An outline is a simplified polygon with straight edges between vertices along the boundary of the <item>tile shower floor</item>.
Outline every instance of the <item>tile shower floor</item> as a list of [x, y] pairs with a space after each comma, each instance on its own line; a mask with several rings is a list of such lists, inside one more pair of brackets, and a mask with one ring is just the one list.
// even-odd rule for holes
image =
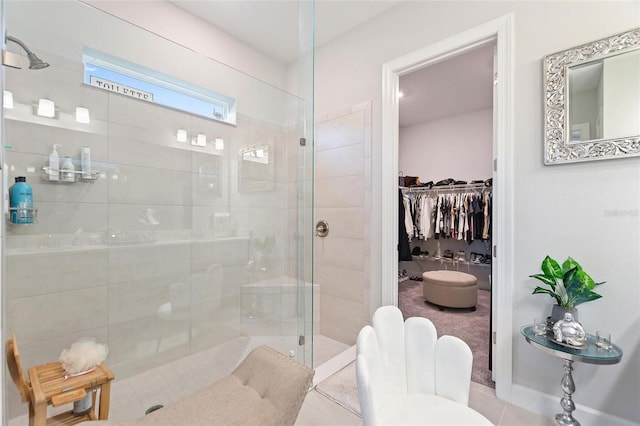
[[[111, 398], [109, 418], [115, 420], [135, 419], [142, 416], [149, 407], [158, 404], [167, 405], [203, 388], [228, 374], [249, 351], [255, 347], [266, 344], [284, 353], [288, 353], [290, 349], [291, 337], [277, 337], [268, 336], [262, 337], [240, 338], [191, 355], [127, 378], [114, 380], [111, 387]], [[346, 345], [317, 334], [314, 338], [314, 357], [315, 365], [320, 365], [350, 348]], [[8, 426], [22, 426], [28, 424], [27, 414], [9, 420]], [[69, 410], [69, 406], [61, 407], [59, 411]], [[50, 415], [57, 413], [50, 408]]]

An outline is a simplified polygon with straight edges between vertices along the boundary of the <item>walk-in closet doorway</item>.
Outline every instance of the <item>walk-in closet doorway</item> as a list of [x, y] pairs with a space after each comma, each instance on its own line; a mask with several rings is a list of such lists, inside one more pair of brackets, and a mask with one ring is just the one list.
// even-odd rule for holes
[[492, 43], [496, 44], [495, 69], [497, 77], [494, 82], [493, 125], [494, 132], [492, 153], [493, 203], [492, 220], [494, 224], [491, 250], [492, 260], [492, 292], [493, 320], [491, 336], [496, 394], [501, 399], [509, 401], [512, 387], [512, 346], [510, 330], [512, 313], [511, 258], [513, 210], [511, 185], [512, 151], [512, 65], [512, 17], [507, 15], [386, 63], [382, 70], [382, 150], [381, 155], [382, 191], [382, 256], [381, 275], [384, 283], [381, 296], [382, 304], [398, 304], [398, 259], [397, 255], [398, 239], [398, 181], [399, 101], [400, 77], [421, 69]]
[[[405, 225], [405, 231], [399, 237], [399, 260], [398, 305], [405, 317], [416, 316], [430, 318], [440, 334], [450, 334], [462, 338], [470, 347], [474, 356], [472, 381], [494, 388], [492, 373], [491, 314], [492, 223], [491, 218], [493, 169], [493, 93], [495, 40], [400, 77], [398, 168], [405, 177], [401, 177], [400, 194], [405, 208], [399, 211], [399, 222]], [[424, 300], [422, 273], [437, 270], [457, 271], [473, 276], [477, 282], [477, 299], [472, 310], [467, 307], [473, 301], [455, 300], [453, 305], [466, 307], [445, 309]], [[409, 176], [418, 176], [420, 181], [407, 183]]]

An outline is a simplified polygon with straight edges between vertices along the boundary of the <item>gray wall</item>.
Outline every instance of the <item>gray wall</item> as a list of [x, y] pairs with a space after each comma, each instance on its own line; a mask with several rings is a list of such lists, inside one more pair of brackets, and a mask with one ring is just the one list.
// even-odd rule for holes
[[513, 334], [513, 381], [518, 392], [531, 391], [540, 398], [545, 394], [560, 395], [561, 362], [530, 347], [519, 334], [519, 327], [550, 310], [551, 300], [545, 296], [530, 294], [536, 284], [527, 276], [537, 271], [545, 254], [564, 259], [569, 255], [579, 260], [596, 279], [608, 281], [600, 290], [604, 298], [580, 307], [582, 323], [592, 333], [599, 327], [610, 329], [626, 353], [619, 365], [602, 367], [578, 364], [574, 373], [578, 389], [575, 397], [578, 404], [636, 423], [640, 422], [637, 397], [640, 392], [640, 367], [636, 361], [639, 349], [640, 273], [637, 264], [640, 253], [638, 214], [640, 186], [640, 158], [545, 167], [542, 160], [543, 139], [542, 96], [542, 56], [622, 31], [640, 25], [640, 4], [635, 2], [404, 2], [318, 50], [316, 58], [316, 110], [319, 114], [372, 98], [373, 123], [372, 186], [373, 197], [371, 245], [373, 286], [381, 285], [378, 268], [380, 256], [379, 233], [383, 226], [396, 226], [379, 222], [380, 188], [381, 149], [381, 67], [384, 63], [509, 13], [514, 13], [514, 137], [512, 142], [514, 179], [514, 282], [505, 284], [513, 286], [513, 324], [507, 326]]

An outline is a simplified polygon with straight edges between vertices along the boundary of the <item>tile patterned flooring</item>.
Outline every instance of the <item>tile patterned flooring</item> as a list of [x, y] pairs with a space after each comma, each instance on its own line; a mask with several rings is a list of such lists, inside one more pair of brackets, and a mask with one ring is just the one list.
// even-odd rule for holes
[[[142, 417], [147, 409], [156, 404], [167, 405], [201, 389], [230, 373], [240, 361], [254, 348], [263, 344], [269, 345], [284, 353], [289, 352], [292, 337], [267, 336], [269, 337], [242, 337], [190, 355], [130, 377], [120, 379], [116, 378], [112, 383], [109, 419], [116, 420], [124, 420]], [[348, 348], [348, 346], [317, 334], [314, 338], [314, 356], [316, 364], [322, 364]], [[28, 422], [27, 414], [9, 419], [8, 426], [26, 426]], [[69, 405], [56, 408], [49, 408], [49, 416], [68, 410]], [[23, 413], [26, 413], [26, 404], [22, 404]], [[11, 382], [11, 392], [15, 389]]]
[[[515, 406], [503, 402], [497, 399], [494, 389], [471, 381], [469, 406], [481, 413], [496, 426], [552, 426], [556, 425], [554, 420]], [[361, 418], [313, 389], [307, 396], [297, 419], [296, 426], [354, 426], [363, 424]], [[316, 384], [355, 359], [355, 347], [351, 347], [325, 363], [317, 367], [314, 382]]]
[[[555, 426], [555, 421], [515, 406], [510, 405], [498, 400], [492, 389], [472, 382], [470, 397], [470, 406], [481, 413], [497, 426]], [[296, 422], [296, 426], [358, 426], [363, 424], [361, 418], [313, 390], [307, 396]]]
[[[112, 383], [110, 418], [116, 420], [133, 419], [143, 416], [146, 409], [156, 404], [167, 404], [186, 396], [210, 384], [229, 373], [242, 358], [254, 347], [265, 343], [277, 348], [283, 344], [276, 337], [237, 340], [203, 351], [125, 379], [117, 380]], [[550, 426], [554, 424], [552, 420], [500, 401], [496, 397], [493, 389], [472, 382], [470, 398], [470, 406], [483, 414], [497, 426], [519, 425], [536, 426]], [[306, 398], [295, 426], [362, 425], [362, 419], [334, 402], [321, 395], [315, 389], [310, 391]], [[315, 356], [317, 366], [314, 382], [316, 384], [354, 359], [355, 349], [322, 336], [315, 336]], [[23, 415], [9, 420], [8, 426], [20, 426], [28, 424], [27, 416]]]

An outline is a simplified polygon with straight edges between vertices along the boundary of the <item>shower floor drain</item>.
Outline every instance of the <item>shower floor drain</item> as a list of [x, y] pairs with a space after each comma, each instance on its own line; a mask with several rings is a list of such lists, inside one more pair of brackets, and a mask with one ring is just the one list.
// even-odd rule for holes
[[158, 404], [152, 406], [145, 411], [145, 415], [149, 414], [154, 411], [158, 410], [164, 407], [162, 404]]

